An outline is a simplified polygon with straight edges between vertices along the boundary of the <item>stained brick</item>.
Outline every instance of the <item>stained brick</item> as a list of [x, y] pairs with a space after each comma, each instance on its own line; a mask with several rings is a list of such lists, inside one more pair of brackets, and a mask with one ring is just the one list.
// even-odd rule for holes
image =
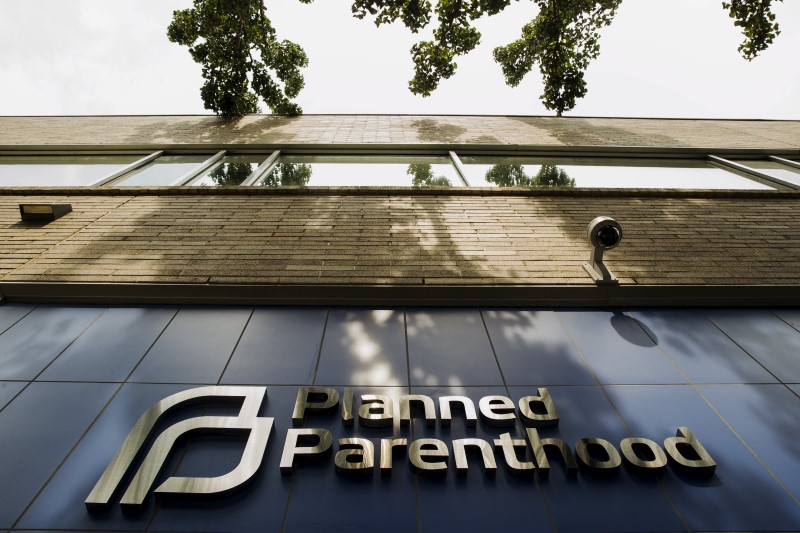
[[[637, 197], [623, 194], [596, 198], [590, 195], [554, 197], [501, 195], [455, 197], [405, 194], [393, 196], [350, 196], [338, 193], [314, 198], [261, 195], [218, 195], [95, 197], [65, 195], [56, 198], [74, 204], [73, 214], [45, 226], [14, 223], [10, 214], [22, 197], [0, 196], [0, 215], [8, 221], [1, 231], [0, 279], [11, 281], [85, 281], [207, 283], [335, 284], [590, 284], [581, 266], [590, 253], [585, 238], [586, 223], [601, 212], [617, 216], [626, 231], [623, 245], [605, 255], [608, 266], [626, 283], [800, 283], [800, 219], [797, 198], [780, 196], [720, 198], [699, 196], [689, 200], [679, 195]], [[405, 223], [395, 224], [392, 231], [368, 226], [371, 220], [403, 208]], [[361, 223], [349, 222], [330, 229], [343, 212], [319, 210], [317, 205], [334, 203], [346, 212], [359, 211]], [[221, 224], [194, 225], [193, 215], [210, 204], [221, 210], [213, 215]], [[469, 225], [469, 231], [446, 223], [455, 202]], [[262, 216], [273, 221], [271, 234], [255, 236], [242, 228], [263, 223]], [[170, 216], [163, 215], [164, 205], [171, 205]], [[159, 219], [159, 231], [152, 231], [154, 219]], [[504, 230], [513, 223], [513, 236]]]

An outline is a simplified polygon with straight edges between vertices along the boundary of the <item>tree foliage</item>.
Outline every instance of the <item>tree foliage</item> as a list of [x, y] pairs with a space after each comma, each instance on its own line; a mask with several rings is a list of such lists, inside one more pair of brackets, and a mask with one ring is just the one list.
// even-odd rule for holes
[[494, 49], [494, 58], [500, 64], [507, 84], [516, 87], [533, 67], [537, 63], [544, 82], [544, 91], [540, 98], [547, 109], [555, 110], [558, 116], [574, 108], [578, 99], [584, 97], [587, 91], [585, 72], [591, 61], [598, 56], [600, 49], [599, 45], [600, 29], [611, 23], [621, 0], [535, 0], [541, 10], [535, 19], [523, 27], [521, 38], [503, 47]]
[[[611, 22], [621, 0], [533, 0], [540, 9], [535, 19], [523, 27], [521, 38], [494, 51], [495, 60], [500, 63], [507, 83], [516, 87], [536, 62], [544, 79], [545, 90], [541, 97], [546, 108], [556, 110], [558, 114], [573, 108], [576, 100], [586, 94], [585, 71], [589, 64], [599, 53], [599, 30]], [[450, 78], [457, 69], [456, 58], [473, 50], [480, 43], [481, 33], [472, 25], [478, 18], [497, 14], [510, 5], [511, 0], [440, 0], [434, 8], [438, 24], [433, 31], [434, 40], [419, 42], [412, 46], [411, 53], [416, 71], [408, 86], [413, 93], [428, 96], [436, 89], [442, 80]], [[352, 10], [357, 17], [364, 18], [368, 13], [375, 16], [375, 24], [380, 25], [400, 20], [415, 33], [431, 22], [432, 8], [430, 2], [418, 0], [355, 0]]]
[[[435, 12], [438, 24], [433, 31], [434, 40], [418, 42], [412, 46], [411, 53], [416, 71], [409, 83], [409, 88], [413, 93], [428, 96], [437, 88], [441, 80], [450, 78], [455, 72], [457, 65], [454, 60], [456, 56], [465, 54], [471, 51], [479, 44], [481, 35], [477, 29], [472, 26], [473, 21], [487, 15], [497, 14], [510, 4], [511, 0], [439, 0], [436, 5]], [[355, 0], [351, 9], [357, 18], [364, 18], [368, 13], [375, 16], [375, 22], [378, 26], [400, 20], [413, 32], [417, 32], [428, 25], [431, 20], [434, 9], [429, 0]]]
[[232, 162], [226, 164], [220, 165], [209, 173], [209, 176], [217, 186], [236, 186], [241, 184], [252, 172], [252, 168], [250, 163], [242, 162]]
[[267, 176], [263, 178], [259, 185], [271, 187], [292, 186], [306, 186], [312, 174], [312, 169], [311, 165], [303, 163], [278, 163]]
[[575, 187], [575, 180], [569, 176], [567, 172], [555, 165], [544, 164], [534, 177], [533, 180], [536, 187]]
[[[780, 33], [779, 25], [775, 21], [776, 17], [772, 11], [772, 0], [732, 0], [722, 4], [724, 8], [729, 10], [730, 17], [734, 19], [734, 25], [741, 28], [746, 40], [737, 48], [746, 60], [750, 61], [767, 48]], [[780, 3], [784, 0], [776, 0]]]
[[413, 163], [408, 166], [407, 173], [408, 175], [412, 176], [412, 187], [452, 187], [452, 184], [446, 176], [436, 176], [433, 171], [431, 164], [421, 163]]
[[[303, 112], [293, 100], [304, 86], [300, 69], [308, 65], [308, 58], [300, 46], [288, 40], [279, 41], [262, 0], [194, 0], [193, 8], [175, 11], [167, 32], [170, 40], [188, 47], [192, 58], [201, 65], [205, 83], [200, 91], [205, 107], [223, 116], [238, 116], [258, 112], [259, 98], [275, 113], [293, 115]], [[545, 91], [539, 96], [545, 107], [561, 115], [575, 107], [576, 101], [587, 94], [585, 71], [600, 52], [600, 31], [611, 23], [622, 0], [530, 0], [538, 9], [536, 16], [522, 28], [520, 37], [507, 45], [495, 48], [493, 54], [508, 85], [516, 87], [536, 65], [542, 76]], [[420, 41], [410, 48], [415, 70], [408, 88], [415, 94], [429, 96], [442, 81], [453, 76], [457, 68], [456, 58], [475, 50], [482, 36], [474, 25], [478, 19], [499, 14], [511, 4], [510, 0], [354, 0], [350, 10], [356, 18], [373, 17], [377, 26], [400, 21], [415, 34], [436, 20], [432, 39]], [[723, 0], [722, 4], [746, 37], [739, 49], [745, 59], [751, 60], [770, 45], [780, 32], [772, 7], [777, 0]], [[298, 0], [307, 4], [314, 0]]]
[[[600, 31], [613, 21], [621, 0], [531, 0], [539, 9], [535, 18], [523, 26], [520, 38], [494, 50], [494, 60], [500, 64], [506, 83], [516, 87], [536, 64], [543, 78], [544, 90], [540, 98], [546, 108], [555, 111], [559, 115], [574, 108], [577, 100], [588, 93], [584, 74], [590, 63], [598, 56]], [[400, 21], [415, 34], [436, 19], [432, 40], [418, 42], [412, 46], [411, 53], [415, 70], [408, 86], [413, 93], [428, 96], [437, 88], [440, 82], [453, 76], [457, 67], [456, 58], [473, 50], [480, 42], [481, 34], [473, 25], [477, 19], [498, 14], [511, 4], [511, 0], [439, 0], [435, 6], [428, 0], [353, 0], [352, 11], [358, 19], [373, 15], [376, 26]], [[746, 39], [739, 49], [746, 59], [750, 60], [769, 46], [780, 31], [770, 8], [773, 0], [731, 0], [722, 2], [738, 26], [742, 27]]]
[[[202, 65], [202, 74], [205, 81], [200, 93], [205, 106], [222, 116], [239, 116], [259, 112], [258, 102], [260, 97], [274, 113], [296, 115], [303, 111], [293, 100], [304, 86], [304, 79], [299, 69], [308, 65], [307, 56], [300, 46], [288, 40], [279, 41], [261, 0], [194, 0], [192, 8], [176, 11], [166, 33], [170, 41], [187, 46], [194, 61]], [[299, 0], [305, 4], [313, 0]]]
[[356, 18], [362, 19], [369, 15], [375, 16], [375, 23], [379, 26], [400, 19], [406, 27], [415, 32], [424, 27], [430, 22], [431, 14], [431, 2], [427, 0], [354, 0], [351, 10]]
[[523, 165], [517, 164], [510, 164], [504, 163], [492, 166], [485, 174], [486, 181], [501, 187], [575, 187], [575, 180], [568, 175], [567, 172], [555, 165], [543, 164], [535, 176], [531, 176], [525, 173]]

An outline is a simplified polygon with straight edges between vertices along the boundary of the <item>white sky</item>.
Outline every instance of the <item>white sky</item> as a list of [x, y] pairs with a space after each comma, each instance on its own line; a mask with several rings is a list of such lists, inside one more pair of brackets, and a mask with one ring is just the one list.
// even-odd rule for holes
[[[169, 42], [165, 34], [173, 10], [191, 6], [190, 0], [0, 0], [0, 115], [111, 114], [206, 114], [198, 93], [203, 78], [185, 48]], [[742, 38], [718, 0], [624, 0], [614, 23], [601, 38], [601, 56], [588, 69], [589, 93], [570, 114], [585, 116], [627, 116], [800, 119], [800, 1], [789, 0], [774, 7], [783, 31], [771, 48], [749, 64], [736, 51]], [[376, 28], [372, 21], [352, 19], [349, 0], [319, 0], [308, 6], [293, 0], [267, 0], [268, 12], [280, 37], [298, 42], [308, 53], [311, 65], [305, 70], [306, 86], [298, 100], [306, 113], [383, 113], [551, 115], [538, 101], [542, 83], [535, 69], [517, 89], [505, 86], [499, 66], [491, 60], [491, 49], [517, 39], [521, 26], [535, 16], [534, 3], [524, 0], [478, 26], [484, 36], [480, 47], [459, 61], [458, 72], [428, 99], [410, 94], [406, 86], [412, 72], [409, 48], [418, 38], [399, 25]]]

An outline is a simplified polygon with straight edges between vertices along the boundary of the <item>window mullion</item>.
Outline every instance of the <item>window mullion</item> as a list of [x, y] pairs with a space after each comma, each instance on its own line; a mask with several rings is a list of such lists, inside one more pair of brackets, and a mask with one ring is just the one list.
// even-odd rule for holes
[[246, 179], [239, 186], [253, 186], [258, 181], [269, 173], [277, 163], [278, 159], [280, 156], [280, 151], [276, 150]]
[[163, 155], [165, 151], [157, 151], [134, 162], [117, 171], [116, 171], [89, 184], [89, 186], [100, 186], [105, 185], [128, 173], [141, 167]]
[[449, 151], [449, 156], [454, 167], [464, 186], [470, 187], [470, 185], [466, 176], [465, 168], [463, 168], [463, 164], [457, 154], [453, 151]]
[[790, 160], [775, 156], [769, 156], [769, 159], [780, 164], [800, 169], [800, 162]]
[[201, 174], [225, 156], [226, 152], [227, 151], [223, 150], [218, 152], [204, 162], [197, 168], [189, 172], [172, 182], [169, 186], [181, 186], [186, 184]]
[[728, 169], [737, 171], [770, 183], [790, 188], [796, 190], [800, 190], [800, 185], [789, 182], [768, 174], [763, 173], [759, 171], [738, 163], [713, 155], [708, 155], [708, 159], [719, 166]]

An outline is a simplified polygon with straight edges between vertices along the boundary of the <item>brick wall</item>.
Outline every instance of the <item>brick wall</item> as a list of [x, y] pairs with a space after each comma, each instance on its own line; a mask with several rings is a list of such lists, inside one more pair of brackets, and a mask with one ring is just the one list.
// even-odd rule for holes
[[[670, 191], [627, 192], [576, 190], [567, 191], [330, 189], [266, 190], [259, 188], [187, 189], [0, 189], [0, 282], [153, 282], [229, 284], [327, 285], [373, 284], [388, 285], [592, 285], [582, 266], [590, 254], [585, 232], [588, 221], [601, 214], [614, 216], [624, 225], [625, 241], [607, 255], [607, 263], [624, 285], [695, 284], [800, 284], [800, 193], [769, 191], [714, 193]], [[306, 115], [301, 117], [251, 116], [233, 121], [207, 116], [115, 117], [0, 117], [0, 147], [152, 146], [330, 144], [480, 145], [513, 148], [517, 146], [589, 146], [694, 149], [767, 149], [800, 155], [800, 121], [758, 121], [519, 117]], [[20, 223], [17, 205], [23, 201], [71, 202], [75, 211], [50, 225]]]
[[[594, 195], [589, 192], [571, 191], [571, 195], [479, 193], [469, 195], [417, 193], [411, 190], [368, 194], [319, 191], [312, 194], [270, 194], [261, 190], [247, 194], [176, 194], [172, 194], [82, 195], [50, 195], [0, 196], [0, 281], [58, 281], [303, 284], [557, 284], [578, 285], [591, 283], [581, 266], [590, 255], [585, 233], [588, 222], [599, 214], [614, 216], [622, 223], [626, 235], [622, 245], [606, 254], [607, 263], [624, 284], [794, 284], [800, 283], [800, 219], [796, 195], [746, 193], [734, 196], [672, 193]], [[22, 201], [72, 202], [74, 212], [47, 225], [20, 222], [17, 204]]]
[[0, 117], [0, 146], [137, 145], [221, 145], [245, 143], [258, 145], [305, 144], [467, 144], [502, 146], [526, 145], [547, 146], [626, 146], [672, 148], [710, 148], [727, 149], [754, 148], [797, 151], [800, 147], [800, 121], [697, 120], [554, 117], [335, 115], [307, 115], [293, 118], [258, 114], [233, 120], [207, 116], [41, 117]]

